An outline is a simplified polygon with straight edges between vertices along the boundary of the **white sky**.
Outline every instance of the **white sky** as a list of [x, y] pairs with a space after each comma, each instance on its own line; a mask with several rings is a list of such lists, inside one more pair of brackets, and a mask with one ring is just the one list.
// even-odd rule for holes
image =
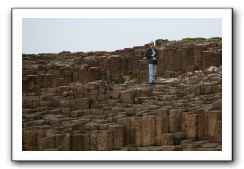
[[35, 19], [28, 18], [23, 19], [22, 34], [22, 46], [23, 53], [57, 53], [63, 51], [67, 51], [76, 52], [81, 51], [85, 52], [90, 51], [111, 51], [145, 44], [152, 40], [161, 39], [178, 40], [189, 37], [202, 37], [206, 38], [213, 37], [222, 37], [222, 26], [221, 19], [216, 18], [204, 19], [155, 19], [109, 19], [55, 19], [50, 18], [48, 19]]

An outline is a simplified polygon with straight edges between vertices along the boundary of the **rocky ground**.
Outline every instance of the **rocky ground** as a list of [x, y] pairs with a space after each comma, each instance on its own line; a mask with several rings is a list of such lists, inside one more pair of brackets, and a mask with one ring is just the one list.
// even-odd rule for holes
[[183, 73], [174, 78], [158, 77], [156, 85], [151, 86], [146, 83], [138, 83], [128, 80], [121, 84], [117, 84], [102, 80], [96, 80], [88, 83], [72, 82], [67, 85], [55, 87], [43, 87], [39, 88], [35, 91], [31, 90], [23, 92], [23, 150], [29, 151], [40, 150], [59, 150], [66, 151], [97, 150], [156, 151], [222, 151], [222, 145], [222, 71], [221, 67], [212, 67], [202, 70]]

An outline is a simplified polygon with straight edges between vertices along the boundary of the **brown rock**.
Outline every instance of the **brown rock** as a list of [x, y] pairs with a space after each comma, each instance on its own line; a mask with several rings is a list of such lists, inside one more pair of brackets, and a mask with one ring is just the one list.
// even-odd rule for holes
[[156, 138], [155, 137], [156, 133], [155, 122], [156, 119], [155, 116], [145, 116], [144, 118], [143, 116], [142, 125], [142, 145], [145, 146], [155, 145]]
[[198, 133], [198, 127], [197, 129], [198, 121], [197, 123], [198, 115], [196, 114], [187, 114], [186, 117], [186, 138], [196, 138]]
[[110, 130], [100, 130], [98, 131], [97, 144], [97, 150], [102, 151], [108, 151], [113, 149], [114, 142], [113, 137], [114, 139], [113, 132]]
[[186, 137], [186, 136], [185, 132], [176, 132], [178, 133], [174, 133], [174, 144], [177, 145], [181, 144], [181, 141], [185, 139]]
[[169, 131], [172, 132], [180, 132], [181, 130], [181, 117], [182, 119], [181, 115], [182, 115], [180, 111], [178, 110], [171, 110], [169, 113]]
[[36, 146], [37, 144], [37, 130], [23, 130], [23, 144], [25, 145], [32, 146]]
[[131, 121], [131, 126], [133, 126], [134, 130], [135, 139], [134, 142], [137, 147], [140, 146], [142, 146], [142, 118], [140, 117], [134, 117], [136, 118], [132, 118]]
[[48, 149], [55, 148], [55, 144], [56, 136], [54, 135], [55, 136], [46, 137], [41, 139], [40, 142], [41, 146], [43, 150]]
[[198, 116], [198, 137], [200, 138], [204, 138], [208, 136], [208, 111], [206, 109], [202, 109], [197, 112]]
[[97, 150], [98, 140], [98, 132], [100, 131], [96, 130], [91, 131], [89, 132], [90, 140], [90, 150], [95, 151], [93, 150]]
[[172, 145], [166, 145], [161, 147], [161, 151], [174, 151], [176, 147]]
[[167, 134], [162, 134], [162, 141], [161, 139], [162, 145], [174, 145], [174, 134], [172, 133], [165, 133]]
[[131, 137], [134, 137], [132, 136], [131, 125], [131, 119], [127, 117], [121, 117], [123, 118], [118, 118], [117, 121], [118, 124], [125, 126], [125, 137], [124, 135], [125, 139], [125, 143], [126, 145], [131, 144]]
[[109, 129], [113, 131], [113, 136], [114, 144], [113, 149], [118, 149], [122, 148], [125, 144], [125, 127], [123, 125], [119, 125], [115, 124], [117, 125], [111, 125], [110, 124]]
[[134, 102], [134, 90], [132, 89], [128, 89], [130, 90], [126, 90], [122, 92], [121, 93], [121, 94], [120, 98], [122, 103], [128, 103], [133, 104]]
[[88, 134], [76, 134], [72, 136], [72, 150], [75, 151], [86, 151], [90, 149], [90, 139]]
[[[213, 142], [216, 142], [218, 137], [218, 121], [219, 123], [222, 119], [222, 112], [220, 111], [209, 111], [208, 114], [208, 135], [209, 139]], [[220, 131], [219, 131], [220, 133], [222, 132]]]

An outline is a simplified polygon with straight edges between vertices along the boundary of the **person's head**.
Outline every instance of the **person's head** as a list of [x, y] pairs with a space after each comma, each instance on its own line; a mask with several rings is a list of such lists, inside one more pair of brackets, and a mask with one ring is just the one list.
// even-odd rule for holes
[[154, 42], [152, 40], [150, 43], [150, 47], [153, 47], [154, 46]]

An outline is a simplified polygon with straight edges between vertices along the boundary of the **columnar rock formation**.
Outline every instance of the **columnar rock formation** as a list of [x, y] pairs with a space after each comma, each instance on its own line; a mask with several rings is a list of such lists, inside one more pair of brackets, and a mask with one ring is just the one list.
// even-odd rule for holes
[[222, 101], [221, 38], [213, 38], [209, 39], [186, 39], [179, 41], [156, 40], [156, 45], [160, 52], [160, 58], [158, 68], [157, 84], [153, 86], [147, 85], [147, 63], [142, 58], [147, 45], [110, 52], [99, 52], [77, 53], [63, 52], [56, 54], [23, 55], [23, 107], [23, 150], [64, 150], [68, 151], [97, 150], [160, 150], [164, 151], [183, 150], [221, 150], [222, 134]]

